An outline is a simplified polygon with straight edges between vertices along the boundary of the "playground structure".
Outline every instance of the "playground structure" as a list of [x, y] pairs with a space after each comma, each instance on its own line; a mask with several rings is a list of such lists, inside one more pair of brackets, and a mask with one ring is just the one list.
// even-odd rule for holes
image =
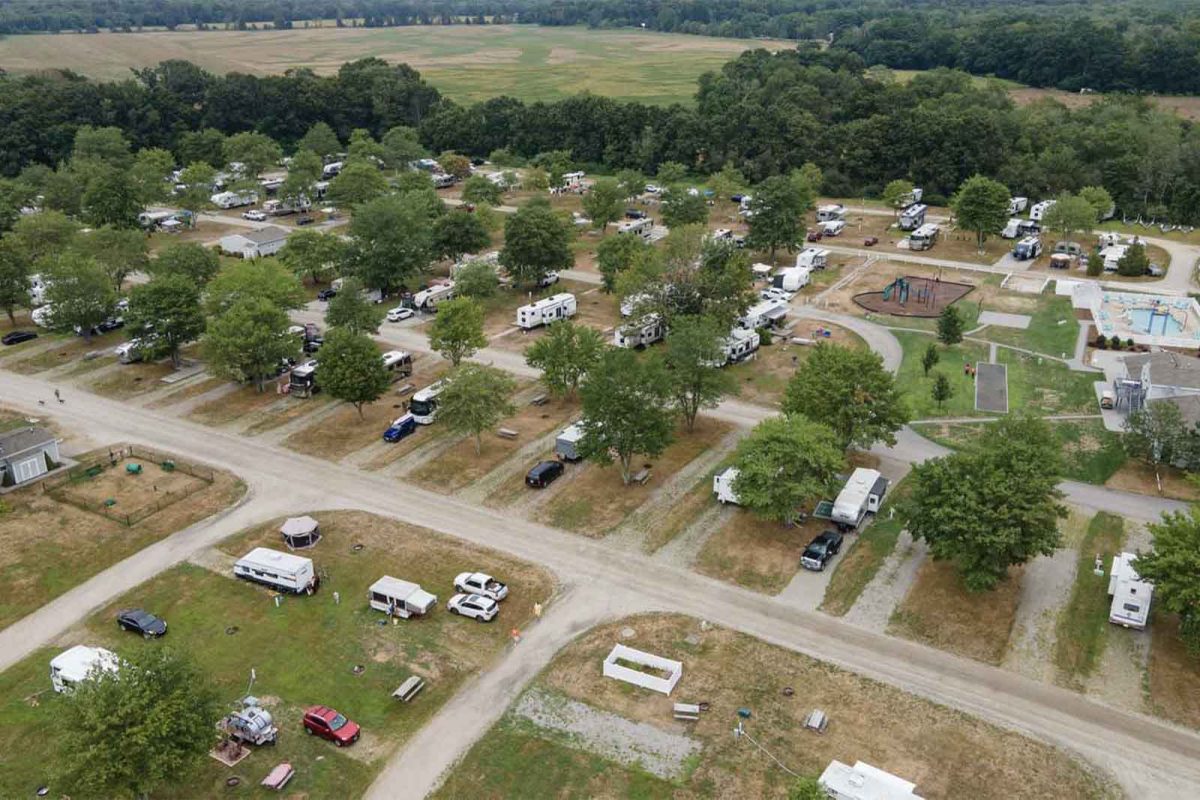
[[974, 287], [969, 284], [945, 281], [939, 279], [907, 275], [898, 277], [878, 291], [863, 293], [854, 296], [853, 301], [861, 307], [876, 313], [925, 318], [938, 317], [944, 309], [968, 294]]
[[1092, 290], [1089, 305], [1098, 332], [1108, 337], [1116, 336], [1122, 339], [1132, 339], [1135, 343], [1152, 346], [1193, 348], [1200, 344], [1200, 305], [1193, 298], [1128, 292], [1111, 292]]

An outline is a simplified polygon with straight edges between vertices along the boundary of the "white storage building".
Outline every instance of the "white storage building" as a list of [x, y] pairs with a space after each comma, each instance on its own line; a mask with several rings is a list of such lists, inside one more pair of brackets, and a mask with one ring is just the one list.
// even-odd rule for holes
[[259, 229], [235, 233], [221, 238], [219, 244], [221, 251], [229, 255], [250, 259], [273, 255], [281, 250], [286, 243], [289, 233], [281, 227], [268, 226]]

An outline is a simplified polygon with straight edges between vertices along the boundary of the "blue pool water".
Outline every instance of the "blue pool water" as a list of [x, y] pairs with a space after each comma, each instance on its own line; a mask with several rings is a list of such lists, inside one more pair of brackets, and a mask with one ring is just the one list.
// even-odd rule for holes
[[[1177, 319], [1170, 315], [1165, 315], [1161, 313], [1155, 314], [1150, 308], [1136, 308], [1128, 310], [1132, 326], [1136, 331], [1153, 335], [1165, 336], [1174, 335], [1182, 332], [1182, 326]], [[1153, 319], [1153, 329], [1150, 328]]]

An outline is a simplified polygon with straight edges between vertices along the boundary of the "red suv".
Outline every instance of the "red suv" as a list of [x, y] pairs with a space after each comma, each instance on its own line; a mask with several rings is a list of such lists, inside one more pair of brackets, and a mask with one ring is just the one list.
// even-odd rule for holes
[[341, 747], [354, 743], [360, 736], [360, 726], [335, 710], [325, 706], [314, 706], [307, 709], [304, 714], [303, 723], [306, 733], [324, 738], [333, 741], [336, 746]]

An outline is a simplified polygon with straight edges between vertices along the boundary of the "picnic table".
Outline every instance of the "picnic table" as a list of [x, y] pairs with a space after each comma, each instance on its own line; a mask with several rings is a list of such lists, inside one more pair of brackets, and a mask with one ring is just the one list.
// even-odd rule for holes
[[282, 762], [273, 768], [261, 782], [261, 785], [274, 790], [281, 790], [290, 780], [294, 776], [295, 771], [290, 762]]

